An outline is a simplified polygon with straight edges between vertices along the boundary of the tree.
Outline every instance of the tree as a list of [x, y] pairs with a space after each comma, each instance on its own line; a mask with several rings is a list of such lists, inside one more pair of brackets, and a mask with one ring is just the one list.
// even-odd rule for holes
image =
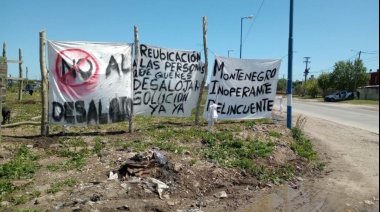
[[322, 96], [324, 97], [326, 95], [326, 91], [330, 88], [332, 87], [331, 82], [331, 73], [324, 73], [320, 74], [317, 80], [317, 83], [319, 87], [322, 91]]
[[339, 61], [335, 63], [333, 72], [331, 74], [331, 84], [335, 89], [340, 90], [355, 91], [357, 87], [363, 86], [368, 84], [369, 78], [370, 77], [366, 71], [366, 67], [364, 67], [362, 61], [358, 59], [354, 61], [356, 62], [349, 61], [343, 62], [345, 61]]
[[305, 86], [306, 91], [307, 89], [309, 96], [310, 94], [311, 98], [316, 98], [316, 97], [318, 94], [319, 89], [317, 81], [315, 78], [310, 78], [312, 79], [307, 80]]
[[284, 78], [280, 79], [279, 79], [277, 83], [277, 91], [287, 91], [287, 79], [282, 79]]
[[331, 74], [331, 84], [335, 89], [340, 90], [349, 90], [350, 85], [354, 85], [353, 72], [353, 66], [351, 61], [345, 61], [347, 62], [341, 61], [337, 61], [339, 62], [335, 63], [333, 72]]
[[302, 87], [302, 83], [301, 81], [297, 81], [293, 83], [293, 88], [294, 92], [296, 95], [300, 95], [301, 94], [303, 89], [302, 90], [303, 85]]
[[366, 66], [365, 68], [361, 59], [356, 59], [354, 63], [354, 79], [355, 83], [354, 84], [354, 89], [351, 91], [356, 91], [357, 88], [360, 87], [368, 85], [370, 79], [370, 75], [367, 73], [367, 69]]

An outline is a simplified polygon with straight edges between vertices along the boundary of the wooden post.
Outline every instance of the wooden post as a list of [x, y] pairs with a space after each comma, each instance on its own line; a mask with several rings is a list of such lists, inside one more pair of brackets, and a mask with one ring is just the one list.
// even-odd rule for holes
[[28, 67], [26, 67], [26, 85], [28, 85]]
[[[22, 79], [23, 77], [22, 62], [22, 50], [23, 49], [19, 48], [19, 77]], [[21, 103], [22, 99], [22, 95], [23, 91], [22, 93], [23, 85], [23, 80], [21, 80], [19, 82], [19, 94], [18, 99]]]
[[[0, 84], [0, 110], [2, 110], [2, 100], [3, 102], [2, 98], [3, 92], [2, 94], [3, 87], [2, 89], [2, 84]], [[2, 117], [0, 124], [0, 143], [2, 141], [2, 137], [1, 128], [2, 123], [1, 122], [3, 121], [4, 117]]]
[[207, 38], [207, 21], [205, 15], [203, 18], [203, 40], [204, 46], [205, 62], [204, 67], [205, 65], [205, 72], [201, 85], [201, 87], [197, 104], [196, 111], [195, 124], [197, 125], [199, 124], [200, 106], [202, 99], [203, 94], [203, 90], [205, 86], [206, 79], [208, 75], [208, 57]]
[[[3, 46], [3, 50], [2, 55], [4, 60], [6, 73], [5, 73], [6, 75], [4, 80], [6, 81], [1, 83], [8, 83], [8, 79], [7, 81], [8, 75], [8, 68], [7, 64], [6, 51], [6, 44], [4, 41]], [[6, 92], [6, 86], [4, 89], [5, 93], [3, 94], [3, 87], [0, 87], [1, 91], [0, 92], [1, 92], [0, 97], [0, 104], [2, 104], [3, 98], [2, 100], [3, 96]], [[1, 106], [0, 109], [2, 109]], [[2, 85], [4, 84], [0, 84]], [[0, 130], [1, 132], [1, 128]]]
[[[133, 70], [131, 77], [132, 83], [132, 88], [134, 88], [133, 85], [133, 72], [137, 69], [138, 65], [139, 57], [139, 44], [138, 31], [138, 27], [136, 26], [134, 26], [134, 37], [135, 43], [134, 41], [135, 47], [135, 53], [134, 58], [135, 58], [134, 62], [132, 66], [133, 66], [132, 70]], [[129, 126], [129, 132], [132, 133], [133, 133], [133, 120], [134, 106], [133, 102], [132, 100], [131, 106], [131, 118]], [[133, 101], [134, 95], [134, 89], [132, 89], [132, 99]]]
[[41, 80], [42, 80], [41, 85], [41, 90], [42, 108], [41, 129], [41, 136], [47, 136], [49, 135], [48, 116], [48, 76], [47, 72], [45, 59], [46, 55], [45, 51], [46, 47], [45, 31], [44, 30], [39, 33], [40, 35], [40, 60]]

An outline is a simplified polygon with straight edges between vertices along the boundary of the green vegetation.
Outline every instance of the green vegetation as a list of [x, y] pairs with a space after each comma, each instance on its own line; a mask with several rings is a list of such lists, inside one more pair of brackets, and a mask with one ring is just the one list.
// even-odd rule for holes
[[64, 187], [74, 187], [76, 183], [76, 181], [72, 179], [67, 179], [69, 180], [58, 182], [56, 182], [50, 185], [50, 188], [45, 192], [53, 194], [61, 190], [63, 186]]
[[[306, 80], [306, 83], [297, 81], [298, 82], [293, 82], [293, 90], [294, 94], [304, 96], [309, 96], [312, 98], [316, 98], [319, 96], [323, 97], [333, 92], [331, 91], [345, 90], [350, 92], [355, 91], [360, 87], [367, 86], [369, 82], [370, 76], [368, 72], [361, 59], [354, 59], [356, 60], [340, 61], [336, 62], [334, 66], [333, 71], [328, 73], [324, 72], [319, 75], [318, 78], [310, 78]], [[277, 91], [284, 89], [285, 80], [279, 79], [277, 85]], [[378, 101], [376, 101], [378, 106]]]
[[[38, 156], [32, 153], [24, 144], [15, 149], [15, 154], [12, 159], [8, 162], [0, 165], [0, 201], [6, 198], [10, 199], [14, 205], [22, 204], [40, 195], [40, 192], [36, 191], [19, 196], [13, 196], [12, 192], [25, 189], [24, 187], [17, 187], [12, 184], [10, 180], [25, 179], [29, 179], [33, 177], [40, 168], [40, 166], [37, 162]], [[30, 185], [27, 182], [25, 185], [26, 186]]]
[[291, 149], [297, 154], [300, 156], [305, 158], [311, 161], [315, 160], [316, 153], [317, 152], [313, 150], [313, 147], [311, 141], [305, 137], [302, 131], [304, 126], [306, 122], [306, 118], [301, 116], [299, 116], [297, 120], [296, 125], [295, 127], [291, 129], [292, 135], [294, 139], [294, 141], [291, 145]]
[[15, 188], [12, 183], [8, 180], [6, 180], [0, 179], [0, 200], [4, 200], [2, 199], [8, 194], [12, 193], [15, 189]]
[[269, 135], [273, 137], [280, 138], [282, 137], [281, 133], [280, 133], [276, 131], [269, 131]]
[[[300, 174], [295, 161], [281, 161], [284, 163], [275, 163], [271, 161], [276, 154], [276, 149], [287, 145], [298, 156], [305, 159], [310, 167], [323, 170], [324, 164], [319, 161], [311, 141], [304, 135], [303, 128], [306, 122], [305, 117], [299, 117], [295, 127], [284, 133], [267, 129], [277, 123], [270, 119], [263, 119], [240, 121], [218, 121], [211, 132], [206, 132], [207, 120], [201, 120], [198, 126], [194, 125], [195, 109], [190, 117], [183, 118], [163, 117], [139, 116], [134, 117], [135, 134], [131, 136], [120, 136], [116, 138], [104, 132], [117, 132], [126, 133], [130, 123], [124, 122], [100, 126], [102, 134], [96, 126], [89, 126], [84, 130], [80, 127], [72, 127], [68, 130], [69, 134], [59, 137], [63, 126], [50, 126], [50, 132], [57, 136], [53, 147], [39, 149], [30, 147], [22, 143], [6, 150], [11, 152], [12, 157], [0, 164], [0, 201], [8, 201], [14, 206], [26, 203], [41, 195], [41, 191], [33, 190], [33, 179], [39, 170], [45, 169], [51, 172], [81, 171], [85, 168], [88, 158], [101, 157], [102, 153], [110, 149], [124, 150], [130, 152], [143, 152], [149, 150], [153, 147], [157, 147], [175, 157], [181, 157], [185, 154], [190, 158], [189, 164], [193, 166], [200, 166], [206, 162], [211, 162], [221, 167], [240, 169], [246, 173], [254, 176], [262, 183], [270, 182], [276, 184], [280, 184]], [[318, 79], [308, 79], [304, 86], [298, 83], [293, 86], [295, 92], [301, 94], [305, 89], [309, 95], [301, 98], [316, 98], [322, 89], [322, 96], [331, 89], [354, 90], [354, 86], [358, 87], [365, 85], [368, 81], [368, 75], [360, 60], [353, 62], [337, 62], [332, 73], [322, 73]], [[12, 123], [27, 121], [41, 122], [41, 94], [39, 89], [32, 96], [23, 93], [22, 102], [18, 101], [18, 88], [15, 86], [7, 90], [6, 100], [3, 105], [12, 108]], [[44, 193], [51, 194], [72, 189], [78, 183], [73, 179], [50, 183]], [[11, 129], [16, 136], [20, 131], [25, 135], [39, 135], [40, 126], [28, 125], [23, 125]], [[349, 100], [341, 103], [366, 104], [380, 105], [378, 101], [364, 100]], [[277, 90], [284, 92], [287, 88], [287, 79], [279, 79]], [[38, 163], [39, 159], [47, 159], [51, 157], [56, 159], [43, 166]], [[17, 180], [26, 180], [25, 184], [18, 186], [13, 182]], [[202, 103], [208, 95], [203, 95]], [[2, 137], [0, 143], [8, 139]], [[109, 161], [110, 168], [114, 163]], [[259, 132], [266, 135], [258, 136]]]
[[324, 73], [324, 72], [320, 74], [317, 81], [318, 86], [322, 91], [322, 96], [325, 96], [329, 94], [327, 92], [330, 87], [331, 87], [330, 83], [331, 79], [331, 74], [327, 73]]
[[[311, 163], [316, 160], [316, 154], [313, 150], [311, 142], [303, 135], [301, 122], [291, 130], [294, 140], [275, 130], [261, 131], [261, 127], [266, 129], [278, 123], [271, 119], [262, 119], [242, 121], [218, 121], [211, 132], [206, 132], [207, 120], [202, 119], [198, 126], [194, 126], [194, 114], [190, 117], [182, 118], [139, 116], [134, 117], [135, 133], [131, 136], [119, 136], [115, 138], [108, 134], [97, 133], [98, 129], [92, 126], [87, 127], [85, 134], [82, 127], [70, 127], [65, 136], [61, 136], [61, 126], [50, 126], [50, 133], [56, 135], [54, 146], [33, 152], [24, 144], [11, 151], [15, 153], [11, 160], [0, 165], [0, 200], [6, 200], [15, 205], [22, 204], [42, 194], [36, 191], [21, 195], [14, 195], [19, 191], [24, 191], [33, 187], [29, 184], [17, 187], [12, 184], [12, 179], [32, 179], [41, 167], [37, 162], [38, 159], [57, 158], [43, 167], [52, 172], [75, 170], [81, 171], [86, 165], [87, 159], [91, 157], [97, 157], [109, 149], [122, 149], [129, 152], [144, 152], [155, 146], [173, 155], [180, 157], [184, 154], [191, 157], [190, 164], [196, 166], [200, 165], [207, 161], [222, 167], [243, 169], [247, 174], [255, 176], [260, 182], [269, 182], [280, 184], [292, 178], [298, 174], [294, 161], [284, 161], [282, 165], [269, 163], [276, 151], [276, 147], [289, 143], [296, 154], [307, 159]], [[38, 115], [41, 104], [37, 96], [27, 96], [28, 100], [23, 100], [24, 103], [17, 103], [17, 95], [9, 92], [5, 105], [12, 107], [15, 121], [26, 121]], [[69, 189], [78, 182], [69, 178], [68, 180], [50, 183], [46, 193], [52, 194]], [[100, 126], [102, 130], [125, 133], [128, 128], [128, 123], [123, 122]], [[22, 125], [17, 129], [30, 134], [38, 135], [40, 129], [36, 126]], [[33, 104], [36, 111], [22, 112], [23, 108], [29, 108], [29, 103]], [[94, 132], [94, 136], [89, 136], [89, 132]]]
[[29, 192], [25, 194], [20, 196], [16, 196], [12, 197], [12, 201], [14, 205], [18, 205], [23, 204], [29, 201], [34, 199], [35, 198], [40, 196], [41, 194], [41, 192], [39, 191], [32, 191], [34, 192]]
[[277, 91], [284, 91], [284, 93], [287, 89], [287, 79], [281, 78], [282, 79], [278, 79], [277, 87]]
[[52, 164], [47, 166], [48, 170], [53, 171], [65, 171], [69, 170], [76, 169], [80, 170], [85, 166], [86, 158], [87, 153], [83, 152], [79, 153], [72, 153], [70, 158], [67, 160], [66, 160], [59, 164]]
[[370, 76], [367, 72], [367, 70], [364, 66], [362, 60], [358, 59], [353, 60], [355, 61], [339, 61], [335, 63], [333, 72], [331, 73], [330, 82], [330, 87], [339, 90], [355, 91], [357, 87], [359, 87], [367, 85], [370, 78]]
[[317, 85], [317, 80], [313, 78], [312, 78], [308, 80], [307, 79], [305, 88], [308, 92], [308, 93], [311, 97], [312, 98], [316, 98], [319, 92], [318, 83]]
[[25, 179], [33, 177], [35, 173], [39, 170], [40, 166], [39, 165], [36, 161], [39, 157], [30, 152], [26, 146], [22, 145], [16, 150], [16, 154], [15, 155], [9, 162], [4, 164], [0, 164], [0, 179]]

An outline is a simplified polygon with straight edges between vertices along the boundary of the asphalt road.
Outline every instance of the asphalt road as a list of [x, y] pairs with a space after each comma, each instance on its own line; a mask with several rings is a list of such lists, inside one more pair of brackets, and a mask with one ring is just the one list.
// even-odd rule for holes
[[[304, 114], [310, 116], [327, 120], [337, 123], [353, 127], [365, 130], [379, 134], [379, 106], [361, 105], [355, 105], [347, 103], [336, 103], [324, 102], [308, 101], [296, 99], [293, 99], [292, 106], [292, 111], [296, 113]], [[286, 109], [286, 105], [284, 105], [284, 109]], [[287, 101], [285, 99], [284, 103]]]

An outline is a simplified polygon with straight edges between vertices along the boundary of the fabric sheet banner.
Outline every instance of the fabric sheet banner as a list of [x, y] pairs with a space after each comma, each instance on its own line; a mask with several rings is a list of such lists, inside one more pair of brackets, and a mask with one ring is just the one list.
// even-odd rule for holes
[[130, 120], [131, 116], [132, 98], [132, 44], [118, 43], [102, 43], [80, 42], [58, 41], [48, 41], [49, 87], [49, 110], [50, 124], [80, 126], [104, 124]]
[[239, 59], [227, 57], [216, 56], [213, 69], [208, 87], [208, 93], [203, 118], [207, 118], [211, 105], [216, 104], [217, 106], [218, 119], [250, 119], [267, 118], [271, 116], [276, 94], [278, 76], [281, 60], [279, 59]]
[[134, 115], [168, 116], [185, 117], [190, 116], [193, 108], [195, 108], [201, 87], [202, 80], [205, 72], [203, 63], [201, 63], [201, 57], [200, 52], [170, 49], [157, 47], [141, 44], [139, 47], [138, 64], [134, 71]]

